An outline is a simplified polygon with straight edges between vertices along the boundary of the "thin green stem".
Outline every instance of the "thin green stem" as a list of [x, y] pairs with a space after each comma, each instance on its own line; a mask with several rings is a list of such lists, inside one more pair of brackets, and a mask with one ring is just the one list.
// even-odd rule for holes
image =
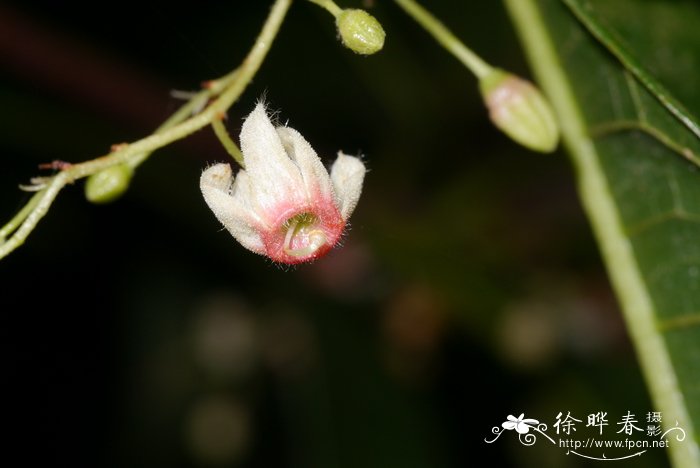
[[327, 10], [329, 12], [336, 18], [343, 10], [336, 4], [331, 0], [307, 0], [312, 3], [316, 4]]
[[466, 66], [476, 77], [480, 79], [487, 75], [492, 71], [492, 67], [465, 45], [441, 22], [423, 7], [413, 0], [395, 0], [395, 2], [420, 24], [444, 47]]
[[[60, 190], [67, 184], [117, 164], [137, 165], [147, 158], [155, 150], [187, 136], [219, 119], [237, 99], [255, 75], [267, 54], [291, 5], [292, 0], [276, 0], [259, 35], [250, 51], [238, 68], [220, 80], [211, 81], [207, 89], [197, 94], [160, 127], [160, 131], [130, 144], [121, 146], [110, 154], [85, 162], [72, 165], [46, 181], [46, 186], [31, 199], [29, 203], [34, 205], [11, 237], [0, 245], [0, 260], [21, 245], [50, 207]], [[218, 94], [218, 97], [201, 112], [182, 121], [201, 103], [205, 95], [208, 99]], [[15, 225], [21, 214], [27, 214], [24, 207], [9, 224]]]
[[588, 133], [583, 115], [557, 55], [552, 38], [548, 34], [536, 0], [505, 0], [505, 4], [523, 42], [530, 62], [539, 81], [550, 97], [561, 121], [563, 138], [577, 170], [580, 196], [601, 250], [609, 275], [622, 309], [627, 328], [633, 341], [640, 364], [655, 405], [664, 415], [664, 421], [670, 428], [676, 420], [686, 431], [688, 440], [684, 443], [670, 442], [670, 453], [675, 465], [680, 468], [696, 468], [700, 465], [693, 427], [671, 360], [668, 349], [656, 325], [654, 304], [647, 289], [625, 230], [607, 178], [592, 140]]
[[236, 144], [230, 136], [226, 128], [221, 119], [212, 120], [212, 127], [217, 137], [227, 151], [242, 168], [245, 169], [245, 165], [242, 153]]
[[[212, 95], [210, 89], [205, 89], [194, 95], [188, 102], [183, 105], [162, 124], [154, 132], [154, 134], [164, 133], [169, 129], [182, 122], [195, 113], [197, 109], [201, 109]], [[133, 169], [143, 163], [152, 153], [152, 151], [136, 154], [128, 158], [126, 164]]]
[[46, 187], [33, 196], [28, 205], [32, 203], [33, 207], [16, 230], [8, 240], [0, 245], [0, 259], [2, 258], [24, 243], [25, 240], [41, 219], [47, 213], [49, 208], [61, 189], [65, 186], [68, 181], [64, 171], [52, 178]]
[[0, 230], [0, 244], [2, 244], [8, 236], [12, 234], [24, 221], [36, 206], [41, 198], [42, 194], [41, 191], [34, 194], [26, 205], [6, 224]]
[[[206, 105], [211, 98], [217, 95], [237, 77], [238, 69], [236, 69], [226, 75], [218, 79], [208, 81], [204, 85], [204, 89], [191, 96], [188, 101], [184, 104], [154, 131], [154, 134], [161, 134], [184, 121], [188, 118], [200, 112]], [[143, 163], [153, 152], [147, 152], [145, 153], [137, 154], [129, 158], [126, 164], [133, 169]]]

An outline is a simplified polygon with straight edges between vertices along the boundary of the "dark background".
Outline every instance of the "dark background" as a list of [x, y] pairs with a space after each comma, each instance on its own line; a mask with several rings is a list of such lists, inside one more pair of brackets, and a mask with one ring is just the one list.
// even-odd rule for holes
[[[137, 171], [127, 195], [111, 205], [93, 206], [83, 199], [82, 182], [66, 187], [27, 243], [0, 263], [3, 375], [2, 424], [11, 436], [3, 438], [1, 456], [19, 467], [42, 463], [108, 467], [463, 467], [483, 457], [493, 466], [588, 466], [541, 441], [527, 449], [510, 432], [490, 446], [483, 441], [510, 413], [552, 424], [560, 410], [584, 419], [587, 414], [606, 410], [612, 427], [628, 409], [642, 418], [652, 409], [591, 234], [576, 197], [574, 176], [563, 151], [543, 157], [514, 145], [490, 125], [473, 77], [391, 2], [378, 2], [371, 10], [388, 31], [385, 49], [376, 56], [361, 58], [339, 45], [331, 16], [308, 2], [296, 1], [256, 80], [230, 111], [228, 125], [233, 135], [261, 95], [330, 162], [337, 150], [364, 155], [369, 170], [345, 245], [314, 264], [284, 269], [243, 249], [220, 227], [200, 196], [197, 179], [206, 164], [229, 159], [208, 129], [161, 150]], [[7, 221], [29, 197], [16, 186], [41, 173], [37, 165], [57, 159], [78, 162], [105, 154], [111, 145], [144, 137], [180, 105], [170, 90], [196, 90], [201, 81], [225, 74], [244, 57], [268, 12], [268, 2], [206, 1], [181, 5], [113, 2], [3, 2], [0, 9], [0, 216]], [[493, 63], [528, 76], [519, 45], [500, 2], [431, 2], [430, 7], [459, 37]], [[635, 466], [665, 466], [663, 450], [637, 459]]]

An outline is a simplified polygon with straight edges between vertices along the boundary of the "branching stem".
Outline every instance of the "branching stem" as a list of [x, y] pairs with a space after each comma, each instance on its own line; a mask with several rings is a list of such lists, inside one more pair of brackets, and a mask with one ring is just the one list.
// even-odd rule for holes
[[[259, 69], [275, 38], [293, 0], [276, 0], [255, 43], [239, 67], [235, 70], [222, 78], [208, 82], [203, 90], [195, 95], [166, 121], [151, 135], [130, 144], [122, 145], [107, 155], [85, 162], [71, 165], [52, 177], [46, 179], [45, 184], [13, 218], [0, 229], [0, 260], [22, 244], [48, 210], [60, 191], [65, 185], [117, 164], [126, 164], [134, 168], [145, 161], [153, 151], [185, 137], [221, 118], [238, 98]], [[202, 111], [197, 113], [210, 99], [215, 99]]]

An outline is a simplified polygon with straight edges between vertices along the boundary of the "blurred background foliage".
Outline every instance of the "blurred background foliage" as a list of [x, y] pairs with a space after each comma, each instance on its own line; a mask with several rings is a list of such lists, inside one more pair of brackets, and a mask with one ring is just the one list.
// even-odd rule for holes
[[[243, 118], [261, 95], [330, 162], [337, 150], [363, 155], [370, 170], [344, 246], [315, 264], [283, 269], [241, 248], [218, 224], [198, 193], [198, 177], [206, 164], [229, 159], [208, 129], [156, 153], [137, 173], [127, 194], [113, 205], [93, 206], [84, 201], [81, 182], [66, 189], [25, 245], [1, 262], [5, 425], [12, 433], [3, 440], [3, 458], [70, 462], [71, 466], [256, 467], [462, 467], [484, 457], [494, 466], [587, 466], [580, 460], [541, 444], [527, 449], [508, 436], [489, 446], [484, 440], [508, 415], [521, 413], [551, 425], [560, 410], [584, 419], [586, 414], [607, 410], [612, 423], [629, 410], [641, 417], [652, 409], [594, 242], [576, 197], [574, 176], [563, 151], [546, 157], [515, 146], [490, 125], [473, 77], [390, 1], [367, 5], [388, 31], [385, 49], [376, 56], [360, 58], [339, 45], [330, 15], [302, 0], [293, 7], [266, 62], [244, 96], [229, 112], [228, 129], [237, 136]], [[201, 81], [227, 73], [245, 55], [266, 15], [269, 2], [209, 1], [177, 5], [115, 2], [4, 2], [0, 8], [0, 137], [0, 216], [8, 220], [28, 197], [16, 189], [50, 160], [83, 161], [106, 153], [111, 144], [137, 139], [149, 133], [179, 105], [171, 90], [196, 90]], [[428, 5], [457, 35], [494, 64], [528, 76], [522, 53], [501, 3], [434, 0]], [[665, 466], [663, 451], [637, 459], [634, 466]]]

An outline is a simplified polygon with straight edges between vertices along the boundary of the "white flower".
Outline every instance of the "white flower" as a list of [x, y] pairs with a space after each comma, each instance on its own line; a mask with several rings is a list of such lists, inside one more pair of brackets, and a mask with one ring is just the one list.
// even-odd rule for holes
[[517, 418], [511, 415], [507, 415], [507, 422], [502, 423], [502, 427], [507, 430], [511, 430], [515, 429], [519, 434], [528, 434], [530, 427], [536, 427], [539, 421], [534, 419], [524, 419], [524, 412]]
[[295, 130], [284, 126], [274, 127], [267, 115], [263, 104], [258, 104], [242, 125], [240, 139], [245, 168], [240, 170], [234, 178], [230, 164], [220, 163], [206, 169], [201, 176], [200, 185], [205, 201], [218, 219], [241, 245], [250, 250], [282, 263], [294, 264], [316, 259], [327, 252], [340, 240], [347, 221], [359, 199], [366, 169], [360, 159], [339, 152], [329, 174], [308, 142]]

